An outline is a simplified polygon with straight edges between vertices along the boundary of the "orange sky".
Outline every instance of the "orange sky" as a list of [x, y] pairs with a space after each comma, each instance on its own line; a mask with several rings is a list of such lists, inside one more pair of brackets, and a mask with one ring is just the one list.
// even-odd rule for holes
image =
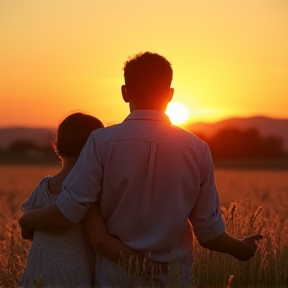
[[288, 0], [282, 0], [108, 0], [104, 1], [88, 0], [0, 0], [1, 46], [0, 44], [0, 127], [15, 125], [41, 127], [55, 127], [63, 117], [76, 110], [81, 110], [99, 117], [106, 125], [122, 121], [129, 112], [127, 104], [122, 101], [120, 87], [123, 82], [123, 64], [129, 56], [141, 51], [156, 52], [166, 57], [172, 64], [174, 72], [173, 86], [175, 90], [174, 101], [180, 102], [188, 107], [190, 114], [189, 122], [204, 121], [214, 121], [233, 116], [242, 116], [265, 115], [279, 118], [288, 117]]

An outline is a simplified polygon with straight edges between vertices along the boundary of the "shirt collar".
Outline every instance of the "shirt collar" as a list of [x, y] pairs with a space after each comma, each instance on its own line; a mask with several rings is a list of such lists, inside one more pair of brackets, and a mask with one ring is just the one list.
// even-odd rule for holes
[[169, 123], [171, 124], [171, 122], [169, 118], [165, 113], [161, 111], [151, 110], [134, 110], [128, 115], [124, 121], [131, 120], [140, 120], [157, 121]]

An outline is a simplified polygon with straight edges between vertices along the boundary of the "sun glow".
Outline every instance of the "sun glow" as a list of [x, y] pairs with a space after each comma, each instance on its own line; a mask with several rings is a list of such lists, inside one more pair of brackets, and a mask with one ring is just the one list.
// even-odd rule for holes
[[189, 114], [188, 110], [183, 104], [176, 102], [170, 102], [168, 105], [166, 112], [166, 113], [170, 119], [170, 121], [173, 123], [171, 124], [179, 125], [184, 123], [188, 120]]

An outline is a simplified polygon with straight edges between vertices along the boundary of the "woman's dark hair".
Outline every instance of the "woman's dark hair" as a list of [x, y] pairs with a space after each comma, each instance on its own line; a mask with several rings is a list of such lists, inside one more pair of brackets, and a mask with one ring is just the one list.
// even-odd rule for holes
[[78, 157], [90, 134], [93, 131], [100, 128], [103, 128], [104, 126], [100, 120], [90, 115], [85, 114], [81, 113], [73, 113], [67, 117], [59, 124], [57, 132], [56, 140], [53, 146], [56, 153], [59, 157]]

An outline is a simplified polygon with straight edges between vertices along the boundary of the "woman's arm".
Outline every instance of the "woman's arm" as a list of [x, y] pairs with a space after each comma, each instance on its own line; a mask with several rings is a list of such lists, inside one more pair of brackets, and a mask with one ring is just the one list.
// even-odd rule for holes
[[153, 273], [155, 275], [158, 273], [168, 273], [168, 263], [164, 262], [156, 262], [146, 258], [144, 253], [140, 251], [134, 250], [125, 245], [121, 240], [114, 236], [109, 234], [105, 224], [99, 210], [98, 204], [94, 203], [90, 208], [83, 221], [83, 225], [87, 235], [94, 250], [97, 251], [116, 263], [121, 265], [129, 269], [133, 268], [141, 272], [150, 277]]
[[94, 250], [97, 251], [116, 263], [119, 263], [119, 261], [122, 257], [126, 258], [133, 257], [140, 259], [144, 259], [142, 252], [138, 251], [132, 249], [127, 246], [116, 237], [109, 234], [106, 227], [99, 210], [98, 206], [95, 202], [90, 208], [83, 221], [83, 225], [86, 233]]

